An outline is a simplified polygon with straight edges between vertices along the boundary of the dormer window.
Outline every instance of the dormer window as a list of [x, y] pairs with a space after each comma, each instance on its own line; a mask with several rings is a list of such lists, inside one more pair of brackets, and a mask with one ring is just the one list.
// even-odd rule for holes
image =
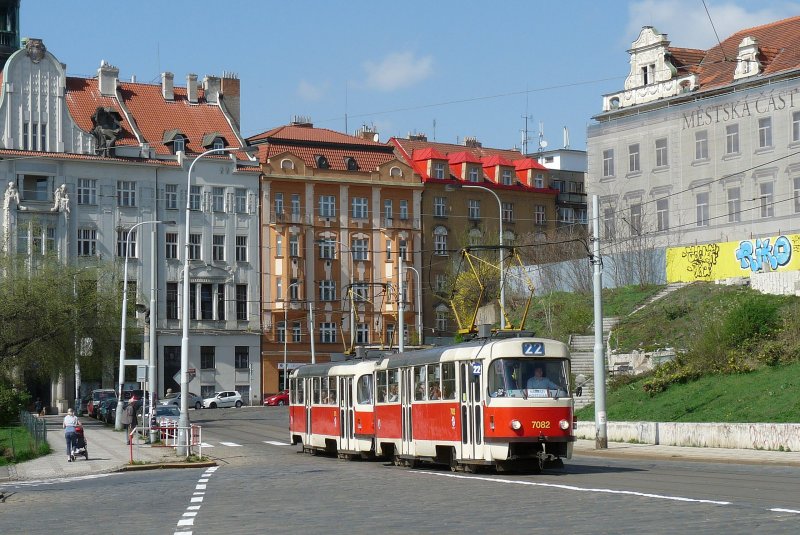
[[224, 148], [225, 147], [224, 142], [221, 138], [216, 138], [213, 144], [213, 149], [216, 150], [220, 150]]
[[221, 134], [217, 132], [213, 132], [204, 135], [202, 141], [201, 146], [206, 150], [219, 150], [225, 148], [227, 145], [225, 138]]
[[468, 173], [469, 181], [472, 182], [479, 182], [479, 170], [477, 166], [472, 166], [471, 168], [470, 166]]
[[173, 153], [176, 154], [180, 151], [185, 153], [185, 138], [181, 136], [179, 136], [174, 139], [173, 144]]
[[501, 180], [503, 185], [511, 185], [513, 184], [512, 179], [512, 173], [511, 169], [503, 169], [502, 172], [501, 176]]
[[326, 156], [322, 155], [315, 155], [315, 161], [317, 168], [322, 169], [329, 169], [330, 165]]
[[188, 139], [179, 129], [174, 129], [165, 132], [163, 138], [163, 143], [168, 146], [171, 146], [173, 154], [177, 154], [180, 151], [186, 153], [186, 146]]
[[357, 161], [352, 157], [345, 157], [344, 160], [348, 171], [358, 171], [359, 167]]
[[445, 179], [445, 164], [441, 162], [434, 162], [433, 165], [432, 176], [436, 179]]
[[642, 71], [643, 85], [647, 85], [655, 83], [655, 64], [650, 64], [642, 67]]

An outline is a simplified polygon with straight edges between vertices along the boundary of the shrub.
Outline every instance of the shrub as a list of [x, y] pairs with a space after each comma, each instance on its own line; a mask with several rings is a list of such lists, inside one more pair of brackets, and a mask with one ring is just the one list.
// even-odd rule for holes
[[776, 329], [779, 324], [780, 317], [778, 313], [779, 303], [774, 297], [763, 295], [750, 295], [731, 309], [725, 317], [721, 327], [721, 337], [729, 348], [740, 347], [749, 341], [769, 335]]
[[26, 407], [30, 401], [30, 395], [26, 392], [20, 391], [6, 383], [0, 382], [0, 426], [6, 426], [17, 420], [20, 408]]

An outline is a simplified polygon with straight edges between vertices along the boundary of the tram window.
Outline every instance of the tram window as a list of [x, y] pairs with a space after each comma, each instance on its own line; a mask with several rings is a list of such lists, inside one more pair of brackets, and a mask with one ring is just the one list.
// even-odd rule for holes
[[333, 405], [337, 405], [338, 393], [338, 388], [337, 381], [336, 377], [331, 377], [329, 383], [329, 403]]
[[456, 384], [455, 375], [455, 362], [446, 362], [442, 364], [442, 399], [455, 399], [455, 388]]
[[313, 381], [313, 404], [320, 404], [321, 393], [321, 389], [320, 378], [314, 376]]
[[297, 381], [297, 387], [296, 402], [299, 404], [305, 404], [305, 399], [304, 390], [305, 382], [302, 378]]
[[438, 365], [427, 365], [427, 387], [428, 395], [430, 400], [439, 400], [443, 397], [441, 396], [440, 375], [440, 366]]
[[320, 400], [322, 404], [328, 404], [329, 402], [328, 390], [329, 378], [324, 376], [321, 380], [321, 393]]
[[395, 369], [396, 370], [388, 370], [388, 385], [389, 389], [388, 396], [388, 402], [395, 402], [399, 401], [399, 371]]
[[296, 379], [292, 378], [291, 378], [289, 382], [290, 389], [289, 392], [290, 399], [290, 403], [296, 403]]
[[377, 398], [377, 402], [380, 403], [386, 402], [387, 398], [387, 377], [385, 371], [376, 372], [376, 380]]
[[363, 375], [359, 377], [357, 391], [357, 397], [358, 403], [363, 404], [372, 404], [372, 375]]
[[424, 365], [414, 367], [414, 399], [419, 401], [420, 400], [427, 400], [426, 383], [426, 368]]
[[[487, 386], [489, 397], [561, 397], [567, 395], [568, 373], [568, 360], [562, 359], [532, 360], [528, 358], [505, 358], [493, 361], [489, 367]], [[542, 369], [541, 373], [537, 373], [536, 369]]]

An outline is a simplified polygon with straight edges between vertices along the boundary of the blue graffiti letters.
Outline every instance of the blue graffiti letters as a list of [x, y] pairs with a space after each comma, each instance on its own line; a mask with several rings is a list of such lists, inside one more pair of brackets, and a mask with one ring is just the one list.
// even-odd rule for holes
[[739, 247], [735, 252], [737, 260], [739, 260], [741, 269], [749, 269], [753, 272], [761, 271], [766, 263], [773, 270], [781, 266], [787, 265], [791, 261], [792, 247], [790, 240], [785, 236], [779, 236], [775, 241], [774, 245], [770, 245], [770, 238], [760, 239], [756, 239], [754, 244], [752, 241], [741, 241]]

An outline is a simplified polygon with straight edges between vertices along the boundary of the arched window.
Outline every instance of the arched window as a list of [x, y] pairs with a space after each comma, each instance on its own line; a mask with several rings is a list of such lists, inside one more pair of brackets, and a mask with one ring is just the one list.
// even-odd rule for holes
[[448, 255], [447, 248], [447, 238], [448, 232], [446, 228], [442, 226], [437, 226], [434, 230], [434, 254], [444, 256]]
[[394, 166], [390, 168], [390, 170], [389, 175], [394, 178], [401, 178], [403, 175], [401, 168], [397, 167], [398, 166]]
[[288, 170], [290, 170], [294, 169], [294, 162], [287, 158], [281, 161], [280, 165], [281, 169]]

